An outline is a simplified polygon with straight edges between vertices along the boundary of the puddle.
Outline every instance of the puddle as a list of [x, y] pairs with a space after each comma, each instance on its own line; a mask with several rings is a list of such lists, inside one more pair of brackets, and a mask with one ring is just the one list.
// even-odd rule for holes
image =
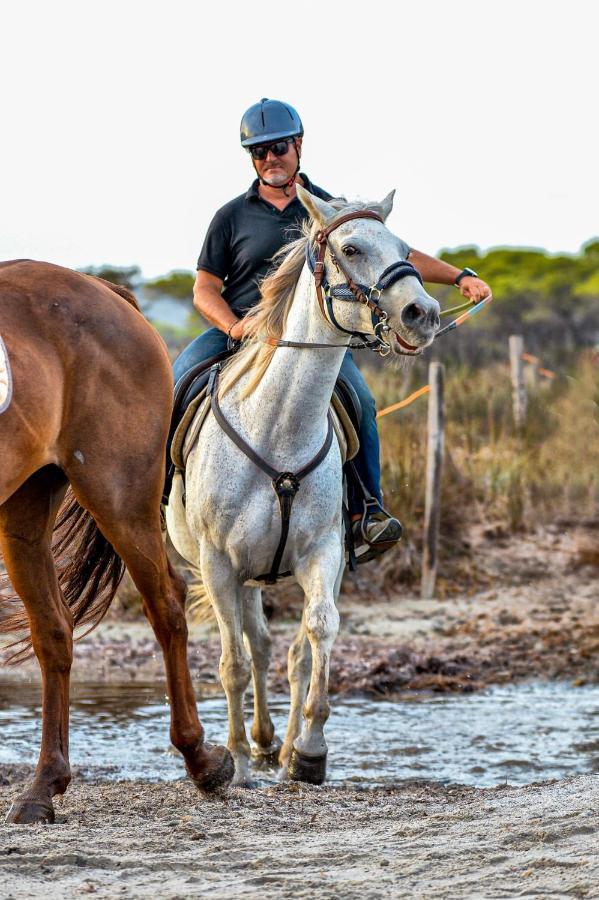
[[[566, 681], [499, 686], [474, 694], [411, 697], [399, 702], [335, 698], [326, 732], [329, 745], [329, 781], [349, 781], [373, 785], [391, 783], [412, 778], [485, 787], [506, 783], [516, 784], [599, 771], [599, 686], [573, 687]], [[91, 774], [99, 767], [103, 778], [122, 779], [172, 780], [183, 776], [182, 760], [168, 742], [169, 710], [164, 688], [156, 684], [78, 684], [72, 686], [70, 746], [72, 765]], [[40, 685], [0, 679], [0, 763], [35, 763], [40, 739]], [[208, 739], [219, 742], [226, 742], [226, 709], [224, 697], [204, 696], [198, 704]], [[273, 697], [272, 712], [279, 736], [284, 734], [288, 697]]]

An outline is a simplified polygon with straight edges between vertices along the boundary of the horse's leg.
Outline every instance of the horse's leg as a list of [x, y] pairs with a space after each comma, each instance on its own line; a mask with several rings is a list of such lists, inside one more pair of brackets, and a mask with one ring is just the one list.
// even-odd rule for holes
[[113, 544], [121, 556], [142, 596], [144, 611], [151, 624], [163, 653], [171, 713], [170, 737], [173, 744], [183, 755], [188, 773], [201, 791], [209, 793], [228, 783], [233, 775], [233, 766], [230, 755], [224, 747], [214, 747], [204, 742], [204, 731], [199, 719], [187, 658], [188, 631], [185, 614], [186, 589], [183, 580], [174, 573], [169, 563], [156, 518], [153, 528], [145, 523], [131, 523], [130, 528], [124, 530], [122, 522]]
[[188, 773], [201, 790], [210, 793], [229, 782], [233, 774], [233, 763], [225, 747], [213, 747], [204, 743], [204, 732], [200, 723], [187, 658], [188, 633], [185, 615], [185, 586], [183, 580], [174, 574], [169, 564], [160, 528], [161, 459], [157, 457], [143, 462], [134, 481], [129, 471], [122, 471], [122, 464], [116, 456], [106, 461], [102, 479], [97, 478], [98, 472], [80, 470], [70, 479], [77, 498], [93, 515], [101, 531], [125, 563], [142, 597], [144, 611], [152, 626], [163, 653], [171, 712], [170, 736], [173, 744], [183, 755]]
[[251, 735], [256, 745], [252, 750], [252, 755], [257, 761], [273, 766], [277, 764], [281, 745], [280, 740], [275, 737], [274, 728], [269, 712], [267, 678], [271, 655], [271, 641], [267, 621], [264, 613], [260, 588], [243, 588], [243, 625], [252, 660], [252, 673], [254, 692], [254, 718], [251, 730]]
[[218, 622], [221, 639], [220, 677], [227, 697], [229, 734], [227, 746], [231, 753], [235, 764], [235, 774], [232, 785], [251, 788], [254, 784], [250, 772], [250, 748], [245, 729], [243, 710], [243, 698], [251, 677], [251, 665], [243, 640], [243, 593], [228, 557], [204, 541], [200, 553], [202, 577]]
[[309, 685], [312, 661], [310, 644], [306, 633], [303, 614], [301, 624], [296, 636], [289, 649], [288, 656], [288, 677], [290, 688], [290, 706], [287, 730], [283, 745], [280, 754], [281, 775], [286, 776], [294, 740], [300, 733], [302, 721], [302, 710]]
[[335, 605], [343, 569], [342, 548], [341, 542], [333, 540], [321, 549], [320, 553], [307, 564], [296, 569], [296, 576], [305, 594], [304, 626], [312, 652], [312, 666], [310, 687], [304, 709], [304, 726], [299, 736], [294, 740], [288, 766], [288, 774], [290, 778], [320, 785], [325, 780], [327, 747], [324, 735], [324, 727], [330, 712], [328, 689], [330, 654], [339, 626], [339, 615]]
[[19, 824], [54, 821], [53, 796], [64, 793], [71, 779], [68, 754], [69, 702], [69, 681], [72, 658], [73, 619], [64, 601], [59, 587], [51, 549], [51, 540], [55, 518], [66, 489], [66, 480], [60, 469], [48, 467], [37, 472], [0, 507], [0, 544], [11, 583], [26, 607], [30, 624], [33, 647], [41, 668], [42, 680], [42, 735], [40, 753], [33, 781], [11, 807], [6, 821]]

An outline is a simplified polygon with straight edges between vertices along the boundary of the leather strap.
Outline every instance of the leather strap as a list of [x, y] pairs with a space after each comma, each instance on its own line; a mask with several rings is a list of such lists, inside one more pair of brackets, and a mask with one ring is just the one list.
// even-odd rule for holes
[[220, 363], [212, 367], [207, 390], [210, 397], [211, 409], [222, 430], [253, 463], [270, 477], [278, 499], [281, 518], [281, 534], [269, 573], [255, 576], [256, 580], [264, 581], [268, 584], [275, 584], [278, 578], [280, 566], [288, 538], [291, 511], [294, 499], [299, 489], [302, 479], [315, 470], [326, 457], [330, 449], [334, 433], [332, 418], [329, 411], [327, 418], [328, 426], [326, 438], [318, 453], [295, 473], [287, 471], [278, 471], [259, 455], [230, 424], [222, 412], [218, 399], [218, 380]]
[[275, 347], [302, 348], [312, 348], [321, 349], [340, 348], [351, 349], [351, 344], [334, 344], [291, 341], [269, 337], [262, 340], [264, 344]]

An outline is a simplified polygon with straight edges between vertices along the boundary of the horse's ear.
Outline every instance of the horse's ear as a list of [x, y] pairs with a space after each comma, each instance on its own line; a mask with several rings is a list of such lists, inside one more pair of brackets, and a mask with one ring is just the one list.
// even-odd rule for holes
[[392, 211], [395, 192], [394, 188], [381, 202], [382, 212], [383, 210], [383, 219], [386, 220], [391, 212]]
[[334, 207], [325, 201], [317, 197], [299, 185], [296, 185], [297, 196], [312, 218], [321, 225], [335, 216], [337, 211]]

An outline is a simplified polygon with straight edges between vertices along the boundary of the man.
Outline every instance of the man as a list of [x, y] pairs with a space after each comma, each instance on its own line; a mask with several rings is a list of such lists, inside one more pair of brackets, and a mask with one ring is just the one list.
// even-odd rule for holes
[[[310, 182], [307, 176], [299, 171], [304, 127], [297, 112], [288, 104], [264, 98], [246, 111], [241, 122], [241, 144], [250, 154], [257, 177], [247, 192], [229, 202], [216, 213], [210, 225], [198, 260], [193, 302], [198, 311], [214, 326], [193, 341], [175, 361], [174, 372], [176, 381], [195, 364], [225, 350], [229, 340], [238, 341], [244, 337], [244, 315], [260, 300], [259, 281], [268, 271], [272, 256], [293, 236], [290, 232], [308, 215], [296, 196], [297, 182], [323, 200], [333, 199], [330, 194]], [[362, 404], [362, 419], [359, 437], [361, 446], [355, 464], [362, 482], [379, 503], [379, 510], [369, 507], [364, 514], [358, 507], [351, 510], [356, 536], [363, 535], [374, 552], [382, 542], [387, 547], [401, 537], [401, 524], [383, 509], [380, 482], [380, 461], [375, 402], [349, 350], [340, 371], [352, 384]], [[424, 281], [442, 284], [456, 284], [463, 296], [473, 300], [482, 299], [489, 291], [488, 286], [470, 269], [459, 270], [453, 266], [411, 249], [409, 260], [419, 271]]]

